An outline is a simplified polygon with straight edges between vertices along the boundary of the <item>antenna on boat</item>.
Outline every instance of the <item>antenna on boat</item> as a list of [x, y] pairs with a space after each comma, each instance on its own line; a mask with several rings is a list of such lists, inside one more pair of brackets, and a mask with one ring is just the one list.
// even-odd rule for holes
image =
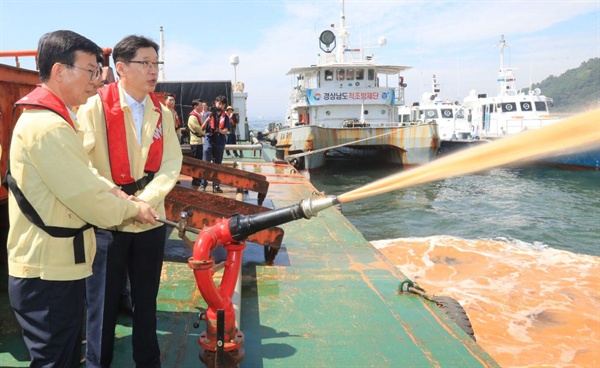
[[504, 67], [504, 49], [507, 45], [503, 35], [501, 35], [501, 39], [494, 47], [500, 47], [500, 67], [497, 82], [498, 80], [499, 86], [499, 95], [514, 95], [516, 92], [516, 80], [515, 76], [513, 72], [517, 68]]
[[337, 55], [338, 62], [344, 62], [345, 50], [348, 46], [348, 34], [347, 29], [345, 23], [345, 17], [344, 0], [341, 0], [341, 8], [340, 23], [338, 35], [342, 42], [342, 47], [338, 48]]
[[[164, 31], [162, 26], [160, 26], [160, 61], [164, 63], [165, 59], [164, 54]], [[160, 80], [163, 81], [165, 80], [165, 69], [163, 64], [163, 67], [160, 72]]]

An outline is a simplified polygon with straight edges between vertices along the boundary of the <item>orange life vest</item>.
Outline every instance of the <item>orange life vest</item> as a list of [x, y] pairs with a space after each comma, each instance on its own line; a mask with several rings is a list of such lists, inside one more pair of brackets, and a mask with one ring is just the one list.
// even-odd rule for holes
[[[136, 181], [131, 175], [128, 153], [124, 114], [121, 107], [118, 86], [118, 82], [114, 82], [98, 90], [102, 101], [105, 116], [111, 173], [114, 182], [119, 185], [123, 185], [135, 183]], [[153, 137], [153, 141], [149, 149], [148, 156], [145, 166], [144, 171], [152, 175], [160, 169], [163, 153], [162, 113], [160, 101], [151, 93], [150, 98], [154, 106], [154, 110], [160, 114]]]
[[40, 110], [45, 109], [49, 110], [57, 114], [65, 120], [76, 131], [75, 127], [70, 114], [65, 104], [54, 94], [45, 88], [39, 86], [27, 95], [16, 102], [15, 107], [27, 108]]

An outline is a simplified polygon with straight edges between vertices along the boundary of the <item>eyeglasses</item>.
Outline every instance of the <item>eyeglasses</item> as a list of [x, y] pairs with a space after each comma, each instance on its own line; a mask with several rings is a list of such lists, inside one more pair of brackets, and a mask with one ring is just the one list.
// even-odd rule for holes
[[69, 64], [65, 64], [67, 65], [70, 67], [71, 67], [86, 71], [90, 73], [90, 81], [96, 81], [100, 80], [102, 76], [102, 72], [101, 68], [98, 68], [94, 70], [82, 68], [75, 65]]
[[159, 62], [141, 61], [136, 61], [132, 60], [128, 62], [130, 63], [134, 63], [141, 64], [143, 69], [146, 70], [151, 68], [151, 66], [155, 68], [157, 70], [162, 70], [163, 66], [164, 66], [164, 62], [160, 61]]

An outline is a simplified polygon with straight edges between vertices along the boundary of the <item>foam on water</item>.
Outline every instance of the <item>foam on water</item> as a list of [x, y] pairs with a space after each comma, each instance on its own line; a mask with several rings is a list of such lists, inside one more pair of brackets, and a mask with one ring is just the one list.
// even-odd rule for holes
[[514, 239], [483, 239], [471, 240], [442, 235], [423, 238], [405, 238], [371, 242], [407, 276], [424, 288], [431, 294], [452, 296], [461, 303], [471, 319], [478, 342], [504, 367], [529, 367], [538, 366], [585, 367], [600, 366], [600, 258], [546, 247], [543, 243], [529, 243]]

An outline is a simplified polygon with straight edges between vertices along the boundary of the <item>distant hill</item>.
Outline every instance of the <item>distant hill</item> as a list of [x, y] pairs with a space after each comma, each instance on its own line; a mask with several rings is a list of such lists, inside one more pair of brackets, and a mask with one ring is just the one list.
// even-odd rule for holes
[[551, 111], [558, 113], [574, 113], [600, 107], [600, 58], [592, 58], [587, 61], [582, 63], [578, 68], [570, 69], [557, 77], [552, 75], [540, 82], [532, 85], [532, 89], [540, 88], [543, 95], [553, 99], [554, 103], [554, 107]]

